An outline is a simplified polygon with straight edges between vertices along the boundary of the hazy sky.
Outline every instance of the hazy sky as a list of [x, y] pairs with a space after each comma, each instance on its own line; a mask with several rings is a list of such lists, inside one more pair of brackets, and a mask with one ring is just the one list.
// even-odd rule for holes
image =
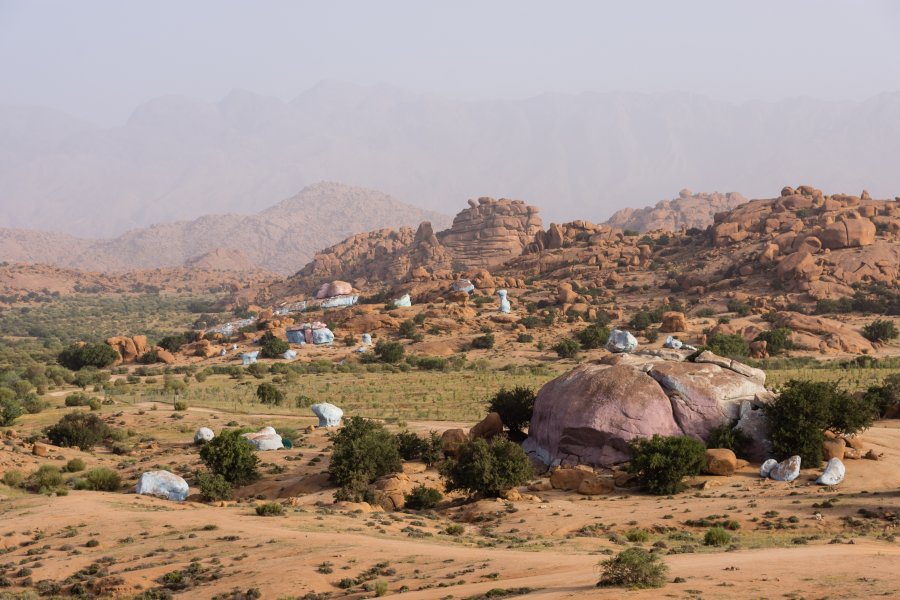
[[176, 93], [212, 101], [239, 87], [288, 100], [323, 78], [365, 84], [382, 83], [462, 98], [522, 97], [546, 92], [615, 91], [691, 91], [727, 100], [776, 99], [797, 96], [860, 99], [882, 92], [900, 90], [900, 50], [896, 47], [900, 21], [900, 2], [807, 0], [735, 2], [667, 0], [651, 2], [549, 1], [340, 1], [106, 0], [0, 0], [0, 102], [52, 106], [106, 125], [122, 123], [136, 105], [156, 96]]

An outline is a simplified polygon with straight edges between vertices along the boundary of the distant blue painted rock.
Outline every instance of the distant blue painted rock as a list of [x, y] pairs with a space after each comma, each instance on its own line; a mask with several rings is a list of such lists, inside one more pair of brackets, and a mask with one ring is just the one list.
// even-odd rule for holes
[[312, 405], [311, 409], [315, 415], [319, 418], [319, 427], [336, 427], [340, 425], [343, 414], [342, 409], [330, 403], [319, 403]]

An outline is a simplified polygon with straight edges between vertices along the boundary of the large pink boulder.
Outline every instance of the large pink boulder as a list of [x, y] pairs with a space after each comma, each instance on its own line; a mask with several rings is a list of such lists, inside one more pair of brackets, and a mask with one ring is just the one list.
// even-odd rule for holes
[[[603, 359], [606, 364], [585, 364], [547, 383], [538, 394], [529, 428], [529, 437], [523, 446], [529, 454], [550, 466], [582, 464], [607, 467], [630, 459], [629, 441], [658, 434], [665, 436], [686, 435], [705, 440], [713, 428], [737, 422], [744, 413], [769, 401], [773, 397], [764, 387], [764, 372], [707, 352], [697, 358], [698, 362], [689, 362], [655, 355], [648, 352]], [[765, 427], [757, 427], [751, 432], [762, 440], [765, 436]]]

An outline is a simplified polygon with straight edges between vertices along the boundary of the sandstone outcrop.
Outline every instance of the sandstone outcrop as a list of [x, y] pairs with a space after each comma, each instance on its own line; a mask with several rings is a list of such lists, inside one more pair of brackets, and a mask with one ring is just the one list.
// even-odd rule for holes
[[660, 201], [654, 206], [641, 209], [628, 208], [617, 211], [607, 222], [609, 226], [641, 232], [660, 230], [671, 231], [694, 228], [704, 229], [712, 224], [715, 214], [731, 210], [748, 201], [741, 194], [732, 192], [723, 194], [717, 192], [694, 194], [687, 190], [682, 190], [677, 199]]

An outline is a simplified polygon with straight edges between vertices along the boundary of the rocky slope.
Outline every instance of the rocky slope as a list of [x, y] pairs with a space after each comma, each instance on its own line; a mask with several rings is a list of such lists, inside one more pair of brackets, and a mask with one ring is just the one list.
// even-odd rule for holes
[[748, 201], [741, 194], [734, 192], [723, 194], [717, 192], [694, 194], [687, 189], [680, 191], [678, 199], [660, 201], [655, 206], [638, 209], [626, 208], [618, 211], [605, 223], [610, 226], [642, 233], [655, 230], [678, 231], [682, 229], [698, 228], [703, 229], [713, 224], [715, 214], [731, 210]]
[[388, 195], [372, 190], [327, 182], [307, 187], [298, 194], [254, 215], [208, 215], [191, 221], [162, 224], [130, 231], [111, 240], [83, 240], [63, 234], [16, 230], [0, 230], [0, 260], [31, 263], [38, 262], [85, 270], [112, 271], [181, 266], [191, 259], [217, 248], [242, 251], [251, 263], [267, 270], [284, 273], [294, 272], [312, 258], [315, 252], [357, 232], [386, 226], [414, 225], [425, 219], [441, 224], [449, 221], [448, 217], [401, 203]]

